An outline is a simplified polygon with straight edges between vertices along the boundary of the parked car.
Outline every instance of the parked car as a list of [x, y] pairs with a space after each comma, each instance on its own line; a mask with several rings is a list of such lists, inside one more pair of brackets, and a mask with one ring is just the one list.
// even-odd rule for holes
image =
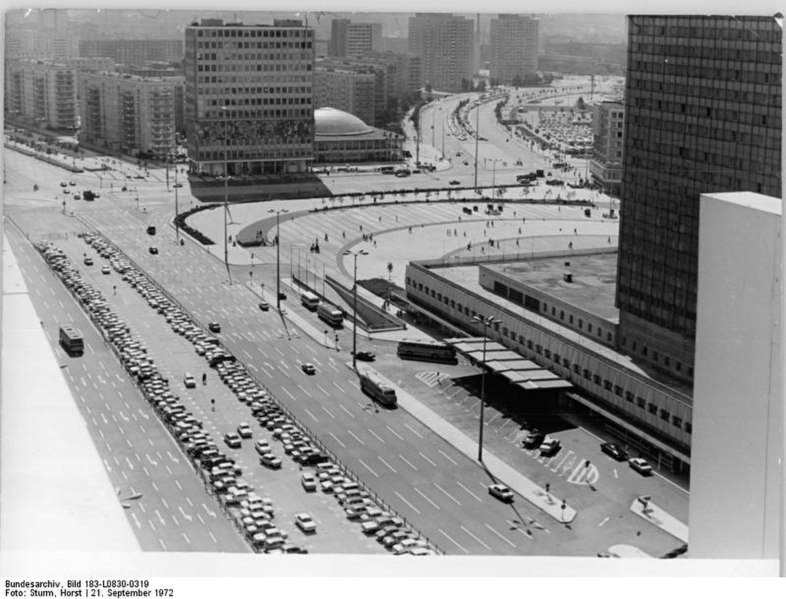
[[305, 491], [310, 492], [317, 490], [317, 480], [313, 473], [308, 472], [304, 472], [301, 476], [301, 483]]
[[268, 311], [270, 308], [270, 306], [268, 302], [266, 301], [261, 301], [258, 306], [259, 306], [259, 309], [263, 311]]
[[615, 443], [603, 442], [600, 446], [602, 452], [608, 455], [614, 459], [618, 461], [623, 461], [627, 460], [628, 456], [626, 452], [619, 445]]
[[650, 464], [643, 458], [631, 458], [627, 461], [632, 469], [644, 476], [649, 476], [653, 474], [653, 470]]
[[543, 433], [536, 431], [531, 431], [522, 442], [523, 447], [527, 449], [535, 449], [539, 447], [544, 442], [546, 435]]
[[110, 267], [105, 265], [101, 269], [101, 273], [105, 275], [107, 275], [111, 274], [111, 270]]
[[253, 432], [249, 425], [246, 423], [240, 423], [237, 429], [237, 434], [242, 438], [252, 438]]
[[271, 469], [278, 469], [282, 468], [282, 463], [280, 459], [271, 453], [261, 455], [259, 460], [261, 465], [265, 466]]
[[550, 457], [556, 455], [560, 451], [561, 447], [561, 443], [558, 439], [552, 438], [548, 438], [540, 445], [539, 449], [541, 456]]
[[92, 266], [94, 263], [92, 258], [90, 257], [85, 257], [84, 260], [84, 264], [88, 266]]
[[451, 185], [460, 185], [460, 181], [456, 180], [452, 180], [448, 183]]
[[512, 491], [505, 485], [498, 483], [493, 484], [488, 486], [489, 494], [501, 501], [508, 503], [512, 503], [514, 499], [514, 495]]
[[186, 373], [184, 377], [184, 386], [187, 388], [195, 388], [196, 386], [196, 381], [194, 377], [190, 374]]
[[216, 333], [220, 333], [221, 331], [221, 327], [219, 323], [215, 322], [210, 322], [208, 326], [208, 328], [211, 332]]
[[376, 354], [373, 352], [367, 350], [364, 350], [357, 352], [356, 356], [355, 356], [357, 360], [366, 361], [374, 361], [376, 358]]

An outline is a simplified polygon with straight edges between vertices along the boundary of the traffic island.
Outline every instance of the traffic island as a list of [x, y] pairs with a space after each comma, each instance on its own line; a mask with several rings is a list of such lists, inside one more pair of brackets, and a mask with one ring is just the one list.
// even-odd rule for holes
[[630, 510], [651, 524], [670, 534], [685, 543], [688, 543], [689, 530], [688, 526], [681, 522], [671, 515], [652, 503], [650, 496], [640, 496], [635, 499], [631, 505]]

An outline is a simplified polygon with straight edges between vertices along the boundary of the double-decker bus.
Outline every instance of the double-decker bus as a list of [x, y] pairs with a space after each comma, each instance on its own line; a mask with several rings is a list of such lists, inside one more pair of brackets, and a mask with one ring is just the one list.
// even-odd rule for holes
[[334, 328], [339, 328], [343, 326], [343, 314], [342, 310], [333, 305], [326, 302], [322, 302], [318, 304], [317, 313], [318, 317]]
[[451, 363], [453, 364], [457, 363], [456, 352], [455, 348], [447, 344], [435, 341], [419, 340], [410, 340], [404, 339], [399, 342], [397, 349], [397, 354], [400, 358], [425, 361]]
[[374, 375], [369, 373], [360, 374], [360, 387], [363, 392], [374, 400], [384, 406], [392, 408], [397, 407], [397, 399], [395, 390], [386, 384], [380, 379]]
[[306, 291], [301, 294], [301, 304], [311, 311], [316, 311], [320, 303], [319, 298], [314, 294], [310, 292]]
[[78, 356], [83, 354], [84, 350], [84, 340], [82, 335], [77, 329], [70, 325], [61, 325], [59, 331], [59, 341], [64, 350], [70, 355]]

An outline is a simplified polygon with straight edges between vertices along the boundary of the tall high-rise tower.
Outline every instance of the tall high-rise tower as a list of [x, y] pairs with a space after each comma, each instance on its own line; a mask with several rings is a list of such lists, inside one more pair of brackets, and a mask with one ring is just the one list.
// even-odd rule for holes
[[463, 80], [470, 81], [472, 74], [473, 52], [473, 20], [442, 13], [419, 13], [409, 19], [408, 50], [421, 58], [423, 77], [436, 90], [457, 91], [461, 90]]
[[775, 18], [738, 16], [629, 16], [628, 69], [626, 81], [622, 197], [616, 303], [620, 310], [619, 342], [622, 350], [654, 367], [692, 381], [697, 293], [699, 196], [703, 193], [746, 191], [777, 197], [781, 195], [781, 111], [782, 31]]
[[533, 18], [520, 15], [500, 14], [498, 19], [491, 19], [491, 47], [490, 78], [501, 83], [521, 83], [535, 76], [538, 66], [538, 20]]

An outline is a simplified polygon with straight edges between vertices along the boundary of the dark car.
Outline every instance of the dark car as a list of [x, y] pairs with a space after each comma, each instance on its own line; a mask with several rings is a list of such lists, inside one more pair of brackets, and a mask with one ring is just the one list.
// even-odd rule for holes
[[158, 253], [158, 248], [154, 246], [150, 246], [149, 249], [149, 253], [152, 255], [157, 255]]
[[614, 459], [618, 461], [623, 461], [627, 460], [628, 456], [626, 452], [619, 445], [615, 443], [603, 442], [600, 446], [602, 452], [608, 455]]
[[151, 235], [155, 235], [156, 233], [156, 227], [153, 225], [149, 225], [146, 230], [147, 234]]
[[267, 301], [263, 301], [259, 303], [259, 309], [263, 311], [268, 311], [270, 308], [270, 306], [268, 302]]
[[220, 333], [221, 329], [221, 327], [219, 323], [215, 322], [211, 322], [210, 324], [209, 322], [208, 328], [211, 332], [216, 333]]
[[363, 350], [356, 353], [356, 359], [362, 361], [373, 361], [376, 359], [376, 355], [374, 352]]
[[538, 449], [545, 439], [545, 434], [537, 431], [533, 431], [528, 434], [525, 438], [522, 443], [523, 447], [527, 449]]
[[460, 181], [456, 180], [452, 180], [448, 183], [451, 185], [460, 185]]

